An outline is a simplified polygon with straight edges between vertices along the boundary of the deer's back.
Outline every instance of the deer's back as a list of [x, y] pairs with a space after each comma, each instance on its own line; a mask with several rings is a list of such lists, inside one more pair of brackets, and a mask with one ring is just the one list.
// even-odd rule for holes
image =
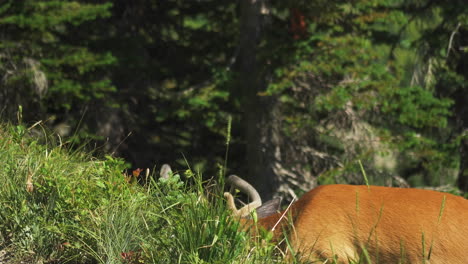
[[374, 263], [396, 263], [400, 260], [406, 259], [406, 263], [423, 263], [423, 256], [427, 263], [468, 263], [468, 200], [454, 195], [426, 190], [382, 187], [374, 186], [326, 185], [314, 189], [306, 194], [294, 204], [290, 214], [295, 227], [290, 232], [289, 237], [295, 248], [304, 258], [331, 258], [336, 254], [343, 263], [348, 259], [358, 259], [363, 247]]

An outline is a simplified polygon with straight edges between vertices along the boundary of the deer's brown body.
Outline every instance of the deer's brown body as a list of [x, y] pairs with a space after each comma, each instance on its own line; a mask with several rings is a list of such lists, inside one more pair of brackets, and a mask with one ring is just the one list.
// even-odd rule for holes
[[[347, 263], [351, 260], [366, 259], [365, 254], [374, 263], [406, 263], [461, 264], [468, 263], [468, 200], [450, 194], [427, 190], [372, 186], [332, 185], [324, 185], [311, 190], [294, 203], [288, 211], [285, 218], [281, 218], [282, 213], [277, 213], [258, 220], [258, 225], [270, 230], [279, 222], [274, 231], [274, 236], [279, 240], [283, 235], [283, 230], [287, 230], [286, 235], [299, 259], [329, 261], [336, 260], [340, 263]], [[247, 227], [252, 224], [252, 220], [243, 219]]]

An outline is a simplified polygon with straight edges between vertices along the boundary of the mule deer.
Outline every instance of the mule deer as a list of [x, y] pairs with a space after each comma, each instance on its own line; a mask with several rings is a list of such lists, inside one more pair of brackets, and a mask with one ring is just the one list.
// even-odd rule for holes
[[[294, 254], [300, 260], [347, 263], [351, 260], [368, 260], [372, 263], [403, 263], [468, 264], [468, 200], [451, 194], [419, 189], [382, 187], [376, 186], [324, 185], [311, 190], [290, 206], [287, 210], [258, 219], [257, 225], [273, 232], [273, 237], [278, 241], [285, 235], [291, 244]], [[232, 216], [240, 217], [245, 229], [255, 224], [251, 219], [244, 218], [262, 204], [258, 192], [247, 182], [233, 175], [228, 178], [227, 182], [249, 196], [253, 201], [237, 210], [233, 196], [228, 192], [224, 194], [228, 209], [232, 211]]]

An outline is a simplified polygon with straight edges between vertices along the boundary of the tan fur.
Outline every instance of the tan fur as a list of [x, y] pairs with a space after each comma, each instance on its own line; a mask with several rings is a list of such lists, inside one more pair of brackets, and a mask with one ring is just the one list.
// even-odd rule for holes
[[[373, 263], [401, 263], [464, 264], [468, 263], [468, 200], [450, 194], [426, 190], [368, 186], [334, 185], [324, 185], [310, 191], [293, 204], [274, 232], [275, 239], [280, 240], [285, 229], [296, 254], [301, 260], [318, 260], [331, 262], [334, 258], [340, 263], [348, 263], [348, 260], [364, 260], [363, 248]], [[270, 230], [279, 221], [282, 212], [258, 220], [259, 225]], [[241, 219], [245, 226], [252, 226], [252, 220]]]

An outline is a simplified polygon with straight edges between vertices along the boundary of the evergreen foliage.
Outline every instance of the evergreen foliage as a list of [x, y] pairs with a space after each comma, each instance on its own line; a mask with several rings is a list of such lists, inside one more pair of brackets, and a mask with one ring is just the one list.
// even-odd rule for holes
[[102, 19], [110, 16], [111, 3], [101, 4], [93, 4], [76, 1], [8, 1], [0, 6], [0, 26], [2, 33], [0, 48], [1, 59], [0, 70], [2, 74], [2, 95], [0, 99], [5, 107], [2, 114], [7, 117], [13, 116], [17, 109], [18, 105], [23, 105], [26, 120], [45, 119], [53, 115], [58, 115], [63, 119], [70, 119], [74, 122], [78, 122], [83, 105], [95, 100], [101, 100], [115, 89], [108, 73], [110, 66], [116, 62], [115, 57], [109, 52], [98, 53], [92, 50], [97, 40], [97, 36], [88, 30], [92, 22], [99, 23]]
[[[245, 146], [257, 144], [245, 132], [251, 126], [247, 111], [259, 116], [263, 113], [272, 113], [256, 126], [267, 127], [259, 134], [277, 133], [277, 154], [275, 181], [296, 184], [295, 188], [307, 189], [315, 185], [318, 176], [320, 181], [362, 183], [356, 161], [362, 160], [377, 184], [388, 184], [396, 174], [415, 184], [432, 185], [453, 184], [458, 173], [465, 176], [463, 160], [457, 151], [466, 141], [466, 54], [467, 10], [463, 1], [442, 2], [438, 1], [313, 1], [265, 2], [259, 10], [259, 39], [254, 48], [258, 68], [253, 74], [258, 82], [258, 91], [250, 93], [243, 88], [243, 62], [241, 46], [242, 22], [246, 15], [240, 4], [215, 1], [63, 1], [5, 0], [0, 5], [0, 106], [2, 119], [16, 120], [18, 105], [22, 106], [23, 120], [31, 124], [41, 120], [70, 141], [98, 146], [101, 151], [122, 156], [137, 167], [149, 167], [165, 162], [185, 164], [185, 156], [208, 175], [216, 173], [216, 163], [222, 164], [225, 154], [226, 122], [232, 119], [232, 138], [229, 156], [230, 167], [243, 173], [250, 171], [244, 160], [252, 150]], [[250, 97], [257, 97], [260, 103], [256, 110]]]

